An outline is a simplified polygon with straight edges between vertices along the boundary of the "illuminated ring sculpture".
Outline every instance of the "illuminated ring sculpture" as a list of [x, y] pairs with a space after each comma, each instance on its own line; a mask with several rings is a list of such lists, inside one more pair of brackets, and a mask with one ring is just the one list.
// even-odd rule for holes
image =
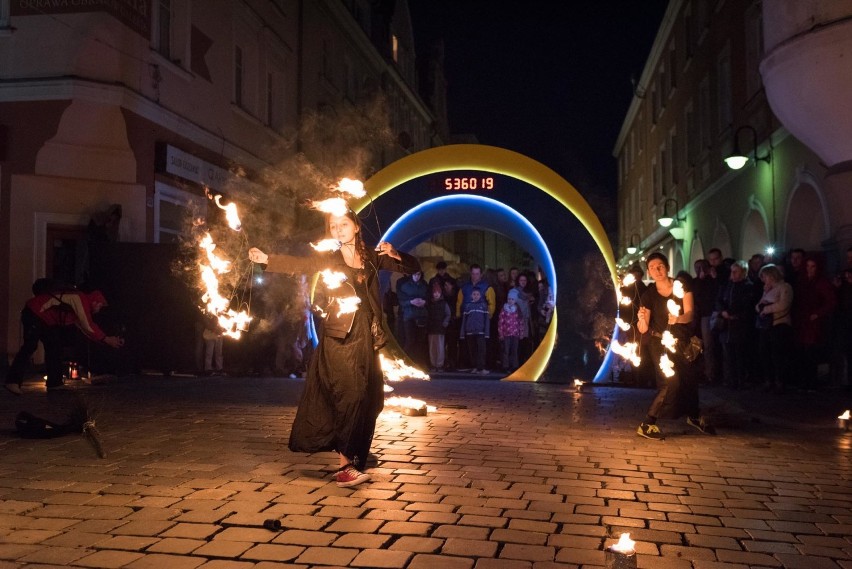
[[[604, 229], [591, 207], [573, 186], [552, 170], [540, 163], [516, 152], [491, 146], [466, 144], [436, 147], [413, 154], [387, 166], [365, 182], [368, 196], [352, 202], [353, 210], [360, 213], [374, 199], [413, 179], [434, 173], [456, 171], [480, 171], [497, 173], [521, 180], [543, 191], [556, 200], [574, 215], [584, 226], [600, 250], [608, 267], [614, 286], [618, 286], [614, 255]], [[556, 338], [558, 304], [553, 315], [553, 319], [542, 342], [525, 364], [510, 376], [507, 380], [537, 381], [544, 372], [552, 353]], [[612, 356], [610, 350], [595, 378], [595, 382], [607, 375]], [[494, 231], [499, 232], [498, 227], [488, 227]], [[556, 282], [555, 271], [551, 282]], [[447, 201], [441, 203], [450, 204], [454, 202]]]

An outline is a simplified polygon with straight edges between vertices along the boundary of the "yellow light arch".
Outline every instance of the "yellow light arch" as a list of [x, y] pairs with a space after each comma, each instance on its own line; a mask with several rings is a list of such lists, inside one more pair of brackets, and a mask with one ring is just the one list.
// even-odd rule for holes
[[[552, 170], [537, 161], [516, 152], [487, 145], [463, 144], [437, 147], [419, 152], [392, 163], [364, 182], [368, 196], [352, 203], [354, 211], [359, 212], [368, 205], [370, 199], [375, 199], [408, 181], [423, 176], [446, 171], [465, 170], [494, 172], [519, 179], [544, 192], [556, 200], [579, 220], [587, 230], [602, 254], [609, 270], [614, 286], [618, 284], [614, 255], [602, 224], [588, 203], [572, 185]], [[554, 310], [553, 320], [542, 342], [529, 359], [515, 372], [505, 379], [511, 381], [537, 381], [544, 372], [556, 341], [557, 310]]]

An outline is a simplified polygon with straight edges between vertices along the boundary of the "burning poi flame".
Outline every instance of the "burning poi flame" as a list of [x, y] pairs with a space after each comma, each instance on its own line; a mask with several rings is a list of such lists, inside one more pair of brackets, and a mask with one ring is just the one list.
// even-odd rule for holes
[[673, 336], [669, 330], [665, 330], [662, 335], [661, 340], [661, 344], [672, 353], [676, 352], [675, 351], [675, 347], [677, 343], [677, 339]]
[[845, 420], [850, 420], [852, 417], [851, 413], [850, 415], [850, 410], [846, 410], [844, 413], [839, 416], [838, 415], [838, 419]]
[[388, 381], [396, 382], [408, 378], [426, 380], [430, 380], [430, 376], [422, 371], [406, 364], [401, 359], [391, 359], [380, 353], [380, 366], [383, 373]]
[[626, 331], [630, 330], [632, 326], [628, 323], [619, 317], [616, 318], [616, 323], [621, 330]]
[[219, 283], [214, 268], [200, 263], [202, 281], [206, 289], [202, 296], [202, 300], [206, 305], [206, 313], [216, 316], [219, 325], [222, 329], [224, 335], [237, 339], [241, 338], [241, 333], [247, 330], [252, 319], [246, 311], [236, 311], [230, 308], [230, 300], [222, 296], [219, 292]]
[[636, 279], [635, 275], [632, 273], [627, 273], [622, 280], [622, 286], [629, 286], [635, 283]]
[[319, 252], [331, 252], [339, 250], [343, 244], [339, 240], [328, 238], [330, 239], [324, 239], [315, 244], [310, 242], [310, 246], [315, 250]]
[[342, 193], [345, 193], [355, 198], [360, 198], [365, 196], [366, 194], [363, 183], [359, 180], [355, 180], [347, 178], [342, 178], [339, 182], [336, 190]]
[[333, 271], [330, 269], [325, 269], [320, 273], [324, 284], [327, 288], [332, 290], [340, 287], [343, 282], [347, 280], [345, 273]]
[[628, 306], [632, 304], [632, 299], [628, 297], [621, 297], [620, 301], [619, 301], [621, 305], [626, 306]]
[[199, 245], [206, 253], [206, 255], [209, 265], [217, 275], [229, 272], [231, 268], [231, 262], [220, 258], [213, 252], [216, 246], [210, 234], [206, 233], [199, 243]]
[[669, 378], [675, 375], [674, 366], [673, 362], [668, 358], [667, 354], [663, 354], [660, 359], [659, 366], [665, 377]]
[[337, 197], [335, 198], [329, 198], [325, 200], [315, 201], [315, 200], [311, 202], [311, 207], [320, 211], [337, 217], [344, 216], [348, 210], [348, 206], [346, 200], [342, 198]]
[[616, 340], [613, 340], [610, 345], [611, 350], [616, 354], [627, 360], [629, 360], [633, 365], [638, 367], [641, 363], [641, 359], [638, 353], [638, 344], [635, 342], [624, 343], [623, 345]]
[[675, 280], [673, 284], [673, 295], [678, 298], [682, 299], [684, 296], [684, 291], [683, 284], [680, 280]]
[[679, 304], [670, 298], [667, 302], [667, 308], [670, 314], [676, 317], [678, 317], [680, 313], [681, 308]]
[[613, 544], [610, 548], [611, 550], [628, 555], [633, 555], [635, 552], [635, 543], [630, 537], [630, 533], [622, 533], [617, 543]]
[[339, 309], [337, 315], [339, 317], [344, 314], [354, 313], [358, 308], [361, 301], [359, 297], [355, 296], [351, 296], [349, 297], [343, 297], [335, 299], [338, 305]]
[[217, 194], [213, 197], [214, 201], [218, 207], [226, 212], [226, 220], [230, 228], [235, 231], [240, 231], [242, 226], [238, 215], [236, 203], [232, 202], [226, 205], [222, 205], [221, 200], [222, 196]]

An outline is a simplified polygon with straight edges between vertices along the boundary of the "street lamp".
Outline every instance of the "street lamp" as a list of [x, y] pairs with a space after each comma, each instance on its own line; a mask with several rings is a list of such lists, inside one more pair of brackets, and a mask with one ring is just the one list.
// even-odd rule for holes
[[739, 142], [739, 133], [744, 129], [750, 131], [752, 135], [753, 148], [751, 157], [756, 161], [764, 161], [768, 164], [770, 161], [770, 153], [768, 150], [765, 156], [757, 156], [758, 141], [756, 129], [749, 125], [743, 125], [736, 130], [734, 136], [734, 148], [730, 156], [723, 159], [730, 169], [738, 170], [745, 166], [749, 159], [747, 155], [742, 152]]
[[641, 237], [635, 233], [631, 235], [629, 243], [626, 249], [627, 253], [631, 255], [635, 254], [638, 250], [638, 247], [640, 243]]
[[[663, 208], [663, 215], [658, 219], [658, 223], [664, 228], [668, 228], [676, 221], [678, 222], [685, 221], [685, 218], [680, 218], [677, 213], [679, 208], [677, 200], [672, 198], [670, 198], [665, 200]], [[669, 205], [670, 203], [674, 204], [673, 217], [670, 213]]]

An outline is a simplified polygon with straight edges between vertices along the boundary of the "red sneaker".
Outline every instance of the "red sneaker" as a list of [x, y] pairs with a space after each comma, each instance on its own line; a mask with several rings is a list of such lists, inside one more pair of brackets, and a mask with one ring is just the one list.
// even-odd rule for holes
[[360, 471], [350, 464], [339, 470], [336, 474], [336, 482], [339, 487], [350, 487], [358, 485], [369, 480], [370, 480], [370, 475]]

